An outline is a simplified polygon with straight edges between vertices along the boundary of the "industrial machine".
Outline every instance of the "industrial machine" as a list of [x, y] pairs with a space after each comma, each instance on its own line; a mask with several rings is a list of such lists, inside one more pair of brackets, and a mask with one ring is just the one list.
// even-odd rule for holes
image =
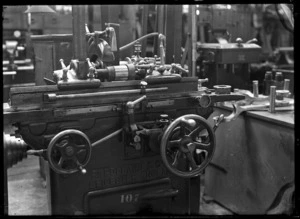
[[250, 79], [250, 73], [249, 69], [250, 63], [256, 63], [260, 61], [261, 47], [254, 43], [257, 39], [250, 40], [244, 43], [241, 38], [237, 38], [235, 43], [210, 43], [200, 44], [196, 47], [199, 54], [199, 57], [197, 62], [200, 68], [200, 78], [208, 78], [209, 80], [207, 87], [213, 88], [213, 85], [220, 84], [231, 85], [233, 90], [235, 88], [251, 90], [252, 82]]
[[[213, 111], [214, 103], [228, 101], [242, 100], [245, 96], [223, 91], [222, 87], [218, 90], [198, 90], [199, 80], [195, 77], [187, 77], [188, 71], [176, 63], [164, 64], [164, 35], [156, 34], [161, 40], [160, 57], [139, 57], [140, 44], [135, 41], [135, 55], [115, 65], [115, 52], [119, 51], [114, 28], [110, 26], [103, 31], [89, 32], [85, 27], [83, 10], [78, 6], [73, 6], [73, 58], [67, 66], [61, 59], [62, 68], [54, 71], [53, 78], [44, 78], [48, 85], [12, 88], [10, 92], [10, 103], [4, 110], [4, 127], [14, 127], [7, 133], [22, 139], [31, 149], [26, 154], [41, 156], [50, 166], [47, 179], [49, 210], [52, 215], [155, 214], [199, 214], [200, 194], [200, 176], [209, 164], [214, 154], [216, 138], [214, 133], [221, 121], [217, 120], [213, 128], [206, 120]], [[4, 145], [11, 147], [10, 137], [6, 135]]]
[[22, 37], [23, 32], [19, 30], [9, 31], [4, 32], [3, 41], [3, 68], [2, 66], [3, 72], [3, 102], [7, 102], [9, 94], [9, 88], [13, 86], [18, 86], [31, 83], [34, 79], [34, 66], [32, 60], [28, 58], [26, 54], [27, 50], [26, 45]]

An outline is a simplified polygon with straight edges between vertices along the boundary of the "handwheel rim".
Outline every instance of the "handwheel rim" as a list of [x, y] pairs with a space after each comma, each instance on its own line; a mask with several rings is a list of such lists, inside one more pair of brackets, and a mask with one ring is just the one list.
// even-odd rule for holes
[[[160, 146], [161, 152], [162, 160], [168, 170], [172, 173], [178, 176], [186, 178], [196, 177], [197, 176], [205, 169], [212, 159], [215, 149], [215, 134], [212, 128], [203, 117], [200, 116], [195, 114], [189, 114], [177, 118], [168, 126], [164, 133], [162, 137], [161, 144], [161, 148]], [[200, 121], [200, 124], [207, 130], [209, 139], [210, 147], [209, 151], [210, 149], [209, 155], [206, 156], [204, 160], [196, 169], [188, 171], [189, 172], [179, 170], [174, 167], [172, 167], [168, 160], [167, 154], [168, 142], [171, 135], [174, 130], [178, 126], [182, 119], [182, 118], [189, 119], [195, 119], [197, 122]]]
[[[76, 172], [79, 171], [79, 168], [75, 169], [64, 169], [57, 164], [52, 158], [53, 153], [55, 149], [54, 148], [59, 141], [59, 140], [63, 140], [65, 136], [67, 136], [71, 134], [74, 135], [79, 135], [85, 141], [86, 145], [86, 149], [87, 149], [85, 157], [83, 162], [79, 162], [77, 159], [77, 162], [73, 161], [77, 165], [82, 167], [86, 166], [90, 159], [91, 155], [91, 145], [90, 141], [86, 135], [82, 132], [78, 130], [72, 129], [68, 129], [70, 130], [65, 130], [59, 133], [52, 138], [49, 144], [47, 151], [47, 156], [51, 169], [53, 169], [56, 173], [63, 174], [71, 174]], [[66, 146], [66, 150], [69, 150], [68, 146]], [[71, 160], [74, 156], [73, 157], [68, 160]], [[63, 157], [63, 155], [60, 156]]]

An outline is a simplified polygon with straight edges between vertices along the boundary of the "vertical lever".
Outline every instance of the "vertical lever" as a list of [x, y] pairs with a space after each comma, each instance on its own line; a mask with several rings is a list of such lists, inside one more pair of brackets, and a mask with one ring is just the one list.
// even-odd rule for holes
[[65, 83], [68, 79], [68, 78], [67, 74], [68, 70], [64, 63], [64, 60], [62, 59], [58, 60], [60, 61], [62, 67], [63, 73], [62, 79]]
[[95, 69], [91, 63], [89, 58], [86, 58], [86, 60], [88, 64], [89, 68], [89, 72], [88, 77], [89, 79], [93, 79], [94, 77]]
[[146, 81], [142, 81], [140, 82], [141, 90], [140, 94], [146, 94], [146, 90], [147, 82]]
[[136, 105], [146, 99], [146, 95], [143, 96], [139, 98], [134, 101], [131, 101], [127, 102], [126, 106], [127, 108], [127, 112], [129, 116], [129, 125], [131, 129], [131, 131], [136, 131], [137, 129], [137, 127], [135, 123], [134, 116], [134, 109], [135, 105]]
[[217, 116], [213, 118], [213, 119], [215, 123], [215, 125], [213, 127], [213, 131], [216, 131], [219, 126], [219, 125], [224, 119], [224, 115], [222, 114], [219, 116]]

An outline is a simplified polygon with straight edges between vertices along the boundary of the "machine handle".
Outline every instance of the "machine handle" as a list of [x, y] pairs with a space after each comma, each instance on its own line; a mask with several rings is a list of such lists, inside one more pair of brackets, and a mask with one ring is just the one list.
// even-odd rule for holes
[[141, 102], [147, 98], [145, 94], [144, 96], [143, 96], [139, 98], [134, 101], [130, 101], [126, 103], [127, 107], [131, 109], [135, 107], [135, 105], [136, 105]]

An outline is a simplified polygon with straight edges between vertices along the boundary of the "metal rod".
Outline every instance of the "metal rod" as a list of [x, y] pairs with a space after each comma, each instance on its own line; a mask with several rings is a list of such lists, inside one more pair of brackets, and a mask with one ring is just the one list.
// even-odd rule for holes
[[258, 97], [259, 93], [258, 88], [258, 81], [257, 80], [253, 80], [253, 93], [254, 97]]
[[[31, 59], [27, 59], [23, 60], [14, 60], [14, 64], [27, 64], [31, 63]], [[8, 65], [9, 63], [9, 61], [7, 60], [3, 60], [3, 65]]]
[[270, 86], [270, 105], [269, 112], [271, 113], [275, 113], [275, 107], [276, 91], [276, 86]]
[[139, 38], [136, 40], [135, 40], [132, 42], [119, 48], [120, 51], [122, 51], [126, 49], [131, 47], [132, 46], [138, 41], [140, 42], [145, 39], [153, 36], [158, 36], [159, 34], [158, 32], [154, 32], [149, 34], [148, 34]]
[[[64, 95], [48, 94], [48, 99], [49, 101], [53, 101], [67, 99], [85, 98], [92, 97], [96, 97], [107, 96], [125, 94], [123, 95], [130, 94], [140, 94], [141, 90], [142, 89], [135, 89], [131, 90], [127, 90], [113, 91], [99, 92], [93, 93], [75, 94]], [[153, 92], [164, 91], [168, 90], [168, 87], [164, 87], [160, 88], [152, 88], [146, 89], [146, 93]]]
[[284, 82], [284, 90], [289, 90], [290, 79], [285, 79]]
[[[28, 65], [30, 66], [19, 66], [17, 67], [17, 71], [33, 70], [34, 70], [34, 66], [32, 65]], [[8, 69], [8, 67], [3, 67], [3, 71], [7, 71]]]
[[92, 142], [92, 147], [94, 147], [113, 137], [117, 135], [122, 132], [123, 129], [122, 128], [114, 132], [99, 140], [93, 143]]

